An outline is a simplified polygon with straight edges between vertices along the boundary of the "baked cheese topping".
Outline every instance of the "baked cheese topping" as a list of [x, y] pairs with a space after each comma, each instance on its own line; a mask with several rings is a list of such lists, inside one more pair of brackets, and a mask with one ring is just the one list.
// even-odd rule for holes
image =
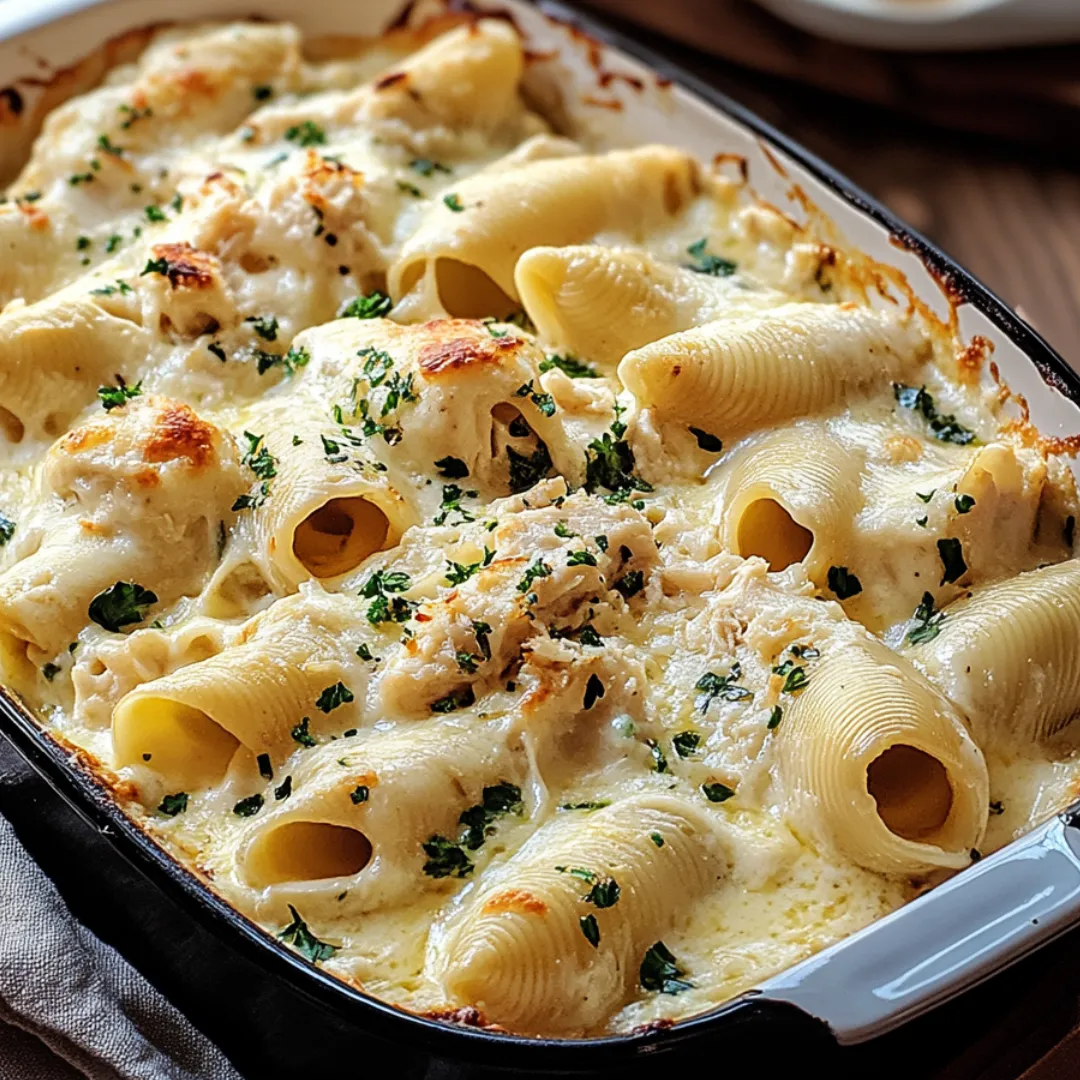
[[5, 679], [55, 735], [88, 752], [128, 813], [231, 903], [327, 972], [405, 1009], [540, 1036], [615, 1033], [703, 1012], [884, 915], [1071, 801], [1079, 779], [1068, 726], [1080, 706], [1080, 564], [1072, 556], [1078, 497], [1068, 463], [1006, 404], [1008, 396], [957, 338], [815, 219], [801, 226], [677, 148], [653, 145], [599, 152], [526, 103], [540, 101], [524, 46], [508, 23], [481, 19], [417, 41], [402, 34], [316, 63], [290, 25], [232, 23], [159, 32], [138, 60], [52, 113], [0, 208], [0, 643]]

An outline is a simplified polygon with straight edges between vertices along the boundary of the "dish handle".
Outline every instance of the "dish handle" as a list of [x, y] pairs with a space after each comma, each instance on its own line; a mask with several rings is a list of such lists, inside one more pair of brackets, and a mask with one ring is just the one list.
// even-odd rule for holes
[[882, 1035], [995, 974], [1080, 922], [1080, 806], [1079, 802], [1014, 843], [983, 860], [880, 921], [761, 985], [760, 996], [766, 1000], [788, 1002], [825, 1023], [840, 1044], [855, 1044]]

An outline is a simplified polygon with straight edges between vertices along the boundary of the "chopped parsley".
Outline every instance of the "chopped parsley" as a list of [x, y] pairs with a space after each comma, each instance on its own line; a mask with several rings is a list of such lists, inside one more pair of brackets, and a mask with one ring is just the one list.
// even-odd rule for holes
[[564, 520], [558, 520], [553, 529], [555, 535], [560, 538], [565, 539], [573, 538], [578, 535], [569, 529], [568, 523]]
[[688, 430], [695, 438], [700, 449], [706, 452], [720, 454], [723, 449], [722, 441], [717, 437], [697, 427], [690, 427]]
[[448, 167], [438, 162], [425, 158], [414, 158], [409, 163], [409, 167], [422, 176], [429, 177], [436, 171], [441, 172], [446, 174], [450, 174], [452, 170]]
[[48, 662], [41, 667], [42, 674], [46, 681], [52, 682], [57, 674], [62, 670], [56, 663]]
[[675, 734], [672, 739], [672, 744], [678, 756], [684, 759], [689, 757], [696, 753], [701, 743], [701, 733], [691, 730], [685, 730]]
[[583, 702], [583, 709], [587, 711], [592, 708], [598, 700], [604, 697], [606, 691], [603, 683], [597, 675], [594, 673], [590, 675], [586, 685]]
[[624, 598], [628, 600], [641, 591], [644, 586], [644, 575], [642, 570], [633, 570], [626, 573], [613, 583], [612, 588], [621, 594]]
[[326, 144], [326, 135], [322, 128], [311, 120], [304, 120], [300, 124], [291, 126], [284, 132], [284, 137], [287, 141], [295, 142], [301, 147], [307, 147]]
[[264, 316], [251, 316], [245, 319], [245, 322], [252, 324], [252, 327], [257, 335], [264, 340], [271, 342], [275, 341], [278, 335], [279, 325], [277, 318], [273, 316], [268, 317]]
[[618, 902], [621, 892], [620, 886], [614, 878], [598, 878], [593, 884], [590, 890], [582, 899], [587, 903], [591, 903], [600, 909], [612, 907]]
[[350, 793], [350, 800], [355, 805], [359, 805], [367, 802], [370, 794], [368, 785], [360, 785], [356, 786]]
[[348, 302], [339, 312], [338, 318], [354, 317], [361, 319], [381, 318], [388, 314], [393, 305], [390, 297], [380, 291], [376, 290], [371, 293], [357, 297]]
[[462, 212], [465, 208], [459, 197], [456, 193], [450, 193], [443, 196], [443, 203], [453, 212]]
[[693, 261], [689, 264], [688, 268], [700, 273], [716, 276], [730, 276], [735, 272], [737, 264], [731, 260], [706, 252], [707, 238], [703, 237], [686, 248]]
[[531, 380], [519, 387], [515, 392], [515, 396], [528, 398], [539, 410], [542, 414], [548, 417], [554, 416], [556, 409], [553, 397], [549, 394], [536, 391], [533, 381]]
[[188, 806], [189, 795], [185, 792], [180, 792], [165, 795], [157, 808], [158, 812], [170, 817], [174, 817], [181, 813], [185, 812]]
[[692, 984], [684, 979], [685, 972], [680, 969], [675, 957], [666, 947], [662, 941], [657, 941], [646, 952], [639, 970], [639, 979], [641, 987], [645, 990], [674, 995], [692, 988]]
[[443, 485], [440, 511], [433, 520], [434, 525], [442, 525], [446, 522], [450, 514], [455, 513], [461, 515], [458, 524], [474, 521], [476, 516], [461, 506], [461, 499], [466, 498], [476, 498], [479, 494], [475, 491], [466, 491], [456, 484]]
[[772, 730], [779, 726], [783, 716], [781, 705], [774, 705], [771, 710], [767, 724], [767, 729]]
[[541, 556], [537, 555], [532, 563], [526, 570], [522, 578], [517, 585], [517, 591], [523, 594], [528, 592], [536, 580], [548, 577], [552, 574], [551, 567], [542, 560]]
[[572, 566], [585, 565], [595, 567], [597, 566], [597, 560], [595, 556], [586, 550], [582, 549], [568, 553], [567, 560], [567, 565]]
[[261, 84], [252, 87], [252, 94], [255, 100], [260, 102], [265, 101], [271, 98], [273, 94], [273, 87], [267, 84]]
[[649, 738], [644, 741], [649, 748], [653, 761], [653, 771], [661, 774], [669, 772], [669, 767], [667, 759], [662, 748], [656, 740]]
[[550, 354], [539, 364], [539, 372], [544, 373], [555, 368], [559, 369], [571, 378], [601, 378], [600, 373], [594, 368], [582, 362], [572, 355]]
[[494, 832], [497, 818], [509, 814], [521, 815], [524, 809], [520, 787], [502, 780], [500, 783], [483, 788], [481, 802], [463, 811], [459, 817], [460, 830], [456, 841], [441, 835], [433, 836], [421, 846], [428, 859], [423, 868], [425, 874], [435, 878], [451, 877], [464, 878], [472, 872], [473, 864], [469, 852], [478, 850]]
[[265, 447], [263, 435], [244, 431], [243, 436], [248, 441], [248, 446], [241, 460], [242, 464], [247, 465], [259, 480], [270, 480], [276, 476], [276, 460]]
[[368, 384], [372, 389], [377, 388], [384, 382], [394, 365], [394, 360], [386, 351], [365, 347], [357, 351], [357, 357], [364, 359], [362, 370], [363, 375]]
[[441, 835], [436, 834], [422, 844], [422, 849], [427, 858], [422, 871], [429, 876], [438, 879], [449, 877], [463, 878], [471, 874], [474, 868], [472, 861], [467, 852], [458, 844]]
[[490, 559], [485, 559], [484, 563], [478, 562], [467, 564], [461, 564], [447, 559], [447, 570], [444, 578], [449, 585], [454, 586], [462, 584], [476, 574], [482, 565], [487, 565]]
[[207, 346], [208, 351], [215, 356], [222, 362], [226, 362], [227, 358], [226, 354], [222, 346], [217, 342], [210, 342]]
[[270, 781], [273, 779], [273, 770], [270, 755], [266, 753], [257, 756], [257, 764], [259, 772], [263, 779]]
[[122, 243], [122, 236], [119, 234], [112, 234], [106, 239], [105, 252], [108, 254], [114, 253]]
[[291, 738], [305, 748], [311, 748], [317, 745], [316, 740], [309, 730], [310, 718], [305, 716], [299, 724], [293, 727], [290, 732]]
[[772, 668], [773, 673], [784, 676], [785, 680], [781, 687], [781, 693], [796, 693], [804, 689], [808, 682], [808, 676], [805, 668], [797, 665], [790, 659]]
[[472, 621], [472, 628], [479, 648], [485, 660], [490, 660], [492, 655], [490, 645], [488, 638], [492, 631], [491, 626], [485, 622], [481, 621]]
[[1005, 807], [1003, 802], [999, 800], [994, 800], [989, 803], [989, 813], [996, 815], [1000, 815], [1004, 813]]
[[847, 567], [841, 566], [830, 566], [827, 573], [828, 588], [836, 595], [839, 600], [845, 600], [862, 592], [862, 585], [857, 576], [849, 571]]
[[344, 704], [354, 701], [354, 694], [343, 682], [339, 681], [335, 684], [327, 687], [321, 692], [315, 704], [317, 709], [327, 714]]
[[104, 152], [117, 157], [121, 157], [124, 152], [123, 148], [112, 143], [107, 133], [102, 133], [98, 135], [97, 142], [98, 147]]
[[277, 935], [279, 939], [293, 946], [300, 954], [313, 963], [317, 963], [327, 960], [337, 952], [337, 947], [322, 941], [313, 935], [295, 908], [290, 903], [288, 907], [293, 921]]
[[236, 512], [248, 509], [254, 510], [261, 507], [269, 496], [269, 486], [268, 482], [263, 482], [252, 491], [239, 496], [232, 505], [231, 510]]
[[411, 586], [411, 580], [407, 574], [400, 572], [377, 570], [364, 584], [359, 595], [372, 600], [366, 614], [369, 623], [376, 625], [386, 622], [404, 623], [411, 617], [417, 606], [415, 603], [395, 594], [407, 591]]
[[966, 446], [976, 438], [974, 432], [960, 424], [952, 414], [945, 415], [938, 412], [933, 399], [924, 386], [920, 388], [894, 383], [894, 396], [900, 406], [918, 412], [928, 424], [934, 437], [941, 441]]
[[167, 216], [163, 210], [158, 205], [149, 205], [144, 208], [146, 217], [151, 222], [163, 222], [167, 220]]
[[469, 476], [469, 470], [467, 464], [460, 459], [449, 455], [433, 462], [436, 468], [441, 476], [448, 479], [461, 479]]
[[459, 669], [466, 674], [475, 674], [477, 670], [481, 658], [474, 654], [458, 650], [455, 654], [456, 663]]
[[158, 595], [136, 583], [119, 581], [100, 593], [91, 600], [88, 611], [91, 620], [110, 632], [118, 632], [122, 627], [143, 621], [147, 612], [158, 600]]
[[512, 447], [507, 447], [509, 467], [509, 485], [511, 493], [516, 494], [528, 490], [546, 476], [552, 467], [552, 461], [546, 445], [542, 443], [533, 453], [527, 456], [520, 453]]
[[650, 839], [658, 848], [662, 848], [665, 842], [663, 836], [658, 832], [652, 832], [650, 835]]
[[297, 370], [307, 366], [311, 359], [310, 353], [304, 348], [291, 347], [285, 354], [267, 352], [261, 349], [256, 349], [253, 354], [257, 362], [257, 373], [262, 375], [276, 367], [282, 366], [287, 377], [293, 377]]
[[715, 781], [702, 784], [701, 787], [702, 792], [709, 801], [715, 803], [721, 803], [733, 797], [735, 793], [733, 789], [720, 782]]
[[76, 241], [76, 250], [80, 251], [84, 251], [90, 248], [92, 242], [89, 237], [80, 235]]
[[735, 683], [741, 675], [741, 665], [735, 661], [727, 675], [721, 676], [709, 671], [702, 675], [694, 686], [699, 692], [695, 700], [695, 708], [704, 715], [708, 710], [714, 699], [718, 698], [723, 701], [732, 702], [753, 698], [752, 691]]
[[627, 427], [618, 417], [622, 410], [616, 406], [616, 420], [612, 423], [610, 432], [604, 432], [600, 439], [594, 439], [587, 445], [585, 489], [590, 493], [594, 493], [600, 488], [604, 488], [613, 494], [605, 497], [605, 501], [612, 502], [627, 501], [631, 492], [652, 492], [652, 486], [634, 474], [635, 462], [634, 455], [629, 443], [622, 438]]
[[0, 547], [5, 546], [12, 538], [17, 527], [17, 523], [0, 512]]
[[574, 867], [563, 865], [556, 865], [555, 870], [560, 873], [565, 873], [586, 883], [591, 884], [597, 880], [598, 876], [594, 871], [581, 867]]
[[943, 574], [940, 584], [942, 585], [955, 582], [966, 572], [968, 568], [963, 556], [961, 540], [954, 538], [943, 538], [938, 540], [936, 544], [943, 567]]
[[559, 809], [563, 811], [591, 811], [604, 808], [611, 805], [609, 800], [598, 800], [596, 801], [586, 801], [575, 803], [560, 804]]
[[424, 192], [414, 184], [397, 178], [396, 185], [399, 191], [417, 198], [423, 198]]
[[475, 701], [475, 694], [470, 684], [452, 691], [443, 697], [432, 702], [429, 707], [432, 713], [441, 714], [447, 714], [473, 705]]
[[130, 285], [125, 282], [116, 279], [114, 284], [107, 285], [102, 287], [90, 290], [91, 295], [111, 296], [117, 293], [124, 294], [129, 293], [133, 291]]
[[275, 801], [283, 801], [291, 796], [292, 792], [292, 775], [287, 775], [281, 785], [274, 789], [274, 797]]
[[955, 497], [954, 504], [959, 514], [967, 514], [976, 504], [976, 500], [971, 496], [967, 494], [960, 494]]
[[347, 451], [343, 451], [340, 444], [324, 435], [320, 435], [324, 453], [324, 456], [329, 463], [335, 464], [339, 464], [348, 460], [348, 455]]
[[120, 376], [117, 377], [118, 386], [100, 386], [97, 392], [104, 409], [108, 411], [124, 405], [133, 398], [141, 395], [141, 380], [132, 386], [128, 386]]
[[925, 503], [929, 503], [936, 492], [936, 488], [925, 494], [917, 491], [916, 494], [919, 499]]
[[921, 644], [934, 640], [941, 631], [941, 625], [947, 615], [943, 612], [934, 612], [934, 598], [930, 592], [925, 592], [912, 618], [914, 625], [908, 630], [904, 640], [906, 644], [916, 645]]
[[233, 813], [238, 816], [243, 817], [251, 817], [258, 813], [262, 808], [265, 802], [264, 795], [257, 793], [237, 802], [233, 808]]
[[594, 949], [598, 947], [600, 940], [600, 930], [595, 915], [591, 913], [579, 917], [579, 925], [583, 934], [586, 939]]
[[140, 273], [139, 277], [151, 274], [166, 276], [170, 273], [170, 262], [164, 257], [160, 257], [156, 259], [148, 259], [144, 268]]

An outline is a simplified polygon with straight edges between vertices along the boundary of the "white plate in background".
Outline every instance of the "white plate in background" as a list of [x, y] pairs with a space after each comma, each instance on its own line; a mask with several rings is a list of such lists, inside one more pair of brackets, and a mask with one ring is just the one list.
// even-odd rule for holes
[[942, 50], [987, 48], [1080, 41], [1080, 0], [757, 0], [764, 7], [798, 27], [819, 35], [852, 44], [899, 50], [918, 49]]

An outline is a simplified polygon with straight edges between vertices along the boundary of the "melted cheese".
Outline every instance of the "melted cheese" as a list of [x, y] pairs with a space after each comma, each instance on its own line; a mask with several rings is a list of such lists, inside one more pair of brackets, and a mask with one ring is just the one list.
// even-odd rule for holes
[[[981, 588], [1069, 559], [1078, 498], [1066, 463], [1000, 414], [998, 388], [960, 379], [949, 334], [870, 291], [859, 253], [824, 250], [818, 238], [671, 148], [600, 154], [558, 136], [522, 99], [523, 46], [505, 23], [484, 22], [449, 32], [409, 58], [375, 43], [360, 55], [310, 63], [291, 26], [216, 24], [159, 33], [140, 60], [52, 114], [0, 209], [0, 429], [0, 644], [6, 678], [53, 730], [90, 752], [132, 816], [233, 904], [338, 976], [404, 1008], [441, 1015], [464, 1005], [523, 1034], [594, 1035], [704, 1012], [894, 909], [972, 858], [1004, 844], [1075, 797], [1080, 771], [1068, 730], [1080, 629], [1062, 612], [1060, 654], [1023, 684], [1027, 739], [966, 711], [992, 696], [994, 670], [975, 682], [943, 668], [952, 601], [978, 607]], [[862, 700], [845, 667], [893, 690]]]

